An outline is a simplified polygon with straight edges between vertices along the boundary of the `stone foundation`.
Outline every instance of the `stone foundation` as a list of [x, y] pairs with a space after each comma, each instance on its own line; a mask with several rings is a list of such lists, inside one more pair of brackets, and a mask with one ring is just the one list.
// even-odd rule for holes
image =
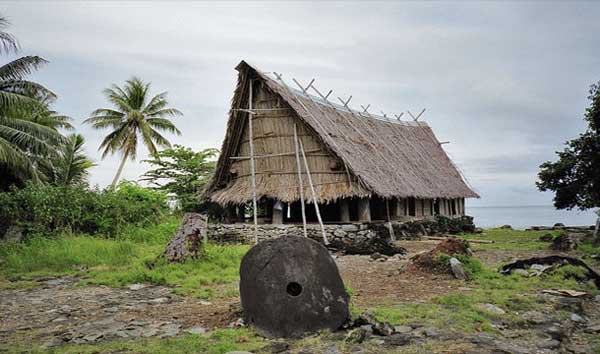
[[[254, 228], [253, 224], [239, 224], [210, 224], [208, 230], [208, 236], [209, 240], [219, 243], [254, 243]], [[376, 236], [376, 231], [369, 229], [369, 224], [337, 224], [335, 225], [325, 225], [326, 235], [329, 241], [351, 242], [350, 243], [365, 241]], [[267, 239], [276, 238], [285, 235], [290, 235], [303, 236], [303, 228], [301, 224], [284, 224], [280, 225], [262, 224], [257, 226], [259, 231], [258, 235], [259, 241]], [[307, 224], [307, 231], [308, 237], [317, 241], [322, 242], [322, 235], [320, 226], [317, 224]]]
[[[473, 217], [463, 216], [456, 218], [438, 217], [430, 219], [416, 220], [405, 222], [392, 222], [395, 239], [414, 239], [423, 235], [452, 234], [463, 232], [474, 232]], [[378, 238], [387, 241], [391, 240], [388, 225], [388, 223], [379, 223], [332, 224], [324, 225], [327, 238], [331, 242], [337, 244], [359, 244], [371, 239]], [[240, 224], [209, 224], [208, 233], [209, 240], [219, 243], [254, 243], [254, 224]], [[283, 224], [279, 225], [265, 224], [258, 224], [259, 231], [258, 236], [259, 241], [279, 237], [285, 235], [294, 235], [299, 236], [303, 235], [303, 228], [301, 224]], [[307, 224], [308, 237], [322, 243], [321, 227], [317, 224]]]

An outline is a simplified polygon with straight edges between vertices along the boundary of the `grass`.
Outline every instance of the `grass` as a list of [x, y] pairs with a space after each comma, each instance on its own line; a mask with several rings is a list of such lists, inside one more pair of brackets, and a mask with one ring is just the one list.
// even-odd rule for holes
[[30, 343], [19, 343], [16, 347], [13, 342], [10, 347], [4, 348], [4, 344], [0, 344], [0, 352], [11, 354], [23, 353], [40, 354], [85, 354], [108, 353], [165, 354], [183, 354], [191, 353], [220, 354], [236, 350], [254, 351], [264, 346], [264, 340], [248, 328], [239, 329], [224, 329], [216, 330], [206, 335], [187, 335], [163, 339], [153, 338], [130, 341], [114, 341], [89, 345], [66, 345], [55, 349], [31, 348]]
[[[25, 281], [40, 276], [81, 275], [85, 277], [83, 283], [119, 286], [135, 283], [148, 283], [175, 287], [174, 292], [202, 298], [211, 298], [215, 296], [236, 296], [238, 291], [231, 287], [223, 294], [217, 294], [206, 285], [232, 283], [239, 279], [239, 264], [248, 247], [243, 245], [221, 246], [210, 244], [206, 245], [203, 258], [180, 264], [170, 264], [158, 258], [169, 239], [176, 229], [179, 221], [177, 218], [169, 218], [165, 222], [147, 227], [126, 227], [116, 240], [80, 235], [67, 235], [52, 239], [41, 237], [34, 237], [22, 244], [0, 244], [0, 258], [3, 262], [0, 266], [0, 277], [7, 279], [21, 279]], [[19, 287], [13, 283], [7, 284], [4, 280], [2, 287]]]
[[[541, 309], [542, 305], [537, 300], [535, 294], [544, 289], [570, 289], [586, 291], [594, 295], [600, 292], [591, 281], [582, 282], [585, 272], [583, 268], [567, 265], [550, 274], [527, 278], [517, 275], [500, 275], [495, 268], [483, 266], [477, 259], [460, 256], [461, 261], [472, 279], [467, 285], [471, 290], [452, 292], [423, 303], [402, 303], [395, 306], [374, 308], [374, 312], [381, 319], [396, 324], [418, 324], [446, 329], [451, 328], [465, 332], [485, 331], [494, 333], [493, 323], [498, 320], [509, 321], [518, 321], [517, 313], [530, 310]], [[482, 234], [462, 235], [467, 239], [479, 239], [494, 240], [494, 243], [488, 244], [470, 243], [475, 250], [494, 251], [498, 250], [509, 251], [535, 251], [547, 249], [549, 243], [539, 241], [539, 237], [549, 231], [526, 231], [499, 229], [489, 229]], [[504, 315], [494, 314], [476, 307], [482, 303], [492, 303], [508, 312]], [[584, 242], [580, 247], [579, 252], [584, 254], [599, 254], [600, 249]], [[444, 263], [450, 256], [441, 254], [438, 259]], [[559, 232], [551, 232], [555, 237]]]

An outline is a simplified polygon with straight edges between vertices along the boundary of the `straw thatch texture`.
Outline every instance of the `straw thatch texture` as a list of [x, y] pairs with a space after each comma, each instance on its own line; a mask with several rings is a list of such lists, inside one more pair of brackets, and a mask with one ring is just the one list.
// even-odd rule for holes
[[[352, 112], [343, 107], [330, 104], [292, 89], [256, 70], [246, 63], [242, 62], [238, 65], [239, 77], [233, 100], [225, 138], [214, 178], [207, 191], [212, 200], [221, 203], [239, 203], [252, 199], [249, 160], [232, 160], [231, 157], [249, 156], [247, 125], [247, 113], [235, 109], [248, 107], [248, 85], [253, 79], [253, 109], [278, 108], [270, 111], [257, 111], [253, 121], [255, 155], [294, 153], [293, 134], [293, 125], [297, 123], [298, 133], [306, 150], [318, 197], [321, 202], [334, 200], [342, 197], [377, 195], [382, 197], [449, 198], [479, 197], [466, 184], [458, 171], [444, 151], [428, 125], [423, 122], [391, 122]], [[285, 201], [299, 200], [294, 154], [256, 159], [257, 195], [276, 198]], [[309, 195], [306, 183], [305, 178], [305, 195]], [[331, 169], [337, 163], [339, 168]]]

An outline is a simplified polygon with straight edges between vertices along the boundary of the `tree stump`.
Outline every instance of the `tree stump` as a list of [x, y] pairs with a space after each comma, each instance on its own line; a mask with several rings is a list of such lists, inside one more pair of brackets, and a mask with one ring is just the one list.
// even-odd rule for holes
[[181, 225], [169, 242], [163, 254], [163, 256], [170, 262], [183, 262], [188, 258], [196, 258], [202, 254], [202, 237], [206, 236], [207, 216], [196, 213], [186, 213], [183, 217]]
[[279, 238], [263, 241], [249, 250], [242, 260], [240, 268], [240, 294], [246, 323], [254, 326], [263, 335], [275, 337], [299, 337], [306, 333], [326, 329], [337, 330], [349, 317], [348, 303], [349, 299], [335, 263], [325, 247], [316, 241], [304, 237], [294, 236], [284, 236]]

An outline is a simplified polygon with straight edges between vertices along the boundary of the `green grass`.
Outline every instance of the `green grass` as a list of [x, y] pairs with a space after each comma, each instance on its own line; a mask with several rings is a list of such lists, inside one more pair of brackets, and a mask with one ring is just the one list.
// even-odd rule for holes
[[[561, 267], [549, 274], [528, 278], [517, 275], [501, 275], [496, 268], [485, 267], [475, 258], [457, 255], [472, 278], [467, 284], [470, 290], [452, 292], [423, 303], [404, 303], [389, 307], [380, 307], [373, 309], [378, 317], [393, 324], [418, 324], [440, 328], [452, 328], [466, 332], [483, 331], [495, 332], [492, 323], [499, 319], [506, 321], [519, 321], [516, 313], [536, 309], [541, 309], [543, 305], [539, 303], [536, 294], [545, 289], [569, 289], [586, 291], [594, 295], [600, 292], [591, 281], [583, 282], [585, 272], [583, 268], [569, 265]], [[490, 239], [496, 242], [492, 244], [470, 244], [474, 247], [487, 250], [507, 250], [530, 251], [547, 249], [549, 243], [539, 241], [539, 236], [547, 232], [492, 229], [476, 235], [463, 235], [468, 239]], [[491, 313], [476, 307], [481, 303], [491, 303], [507, 311], [503, 316]], [[598, 253], [598, 248], [584, 243], [587, 253]], [[447, 262], [450, 256], [442, 254], [438, 256], [440, 262]]]
[[0, 351], [4, 353], [13, 354], [21, 353], [42, 354], [85, 354], [108, 353], [165, 354], [186, 354], [191, 353], [220, 354], [230, 351], [239, 350], [253, 351], [265, 345], [262, 339], [249, 329], [243, 328], [239, 329], [226, 329], [216, 330], [206, 335], [187, 335], [163, 339], [155, 338], [130, 341], [114, 341], [90, 345], [67, 345], [54, 349], [31, 348], [30, 343], [21, 343], [20, 345], [3, 348], [5, 346], [0, 344]]
[[[126, 227], [116, 240], [80, 235], [67, 235], [57, 238], [34, 237], [22, 244], [0, 244], [0, 258], [3, 262], [0, 266], [0, 277], [4, 278], [25, 280], [47, 275], [62, 275], [77, 274], [85, 277], [84, 283], [114, 286], [122, 286], [134, 283], [148, 283], [175, 287], [174, 292], [204, 298], [210, 298], [216, 296], [237, 296], [236, 287], [229, 287], [223, 294], [217, 294], [206, 285], [232, 283], [239, 279], [239, 263], [249, 247], [244, 245], [219, 246], [212, 244], [206, 245], [203, 257], [197, 260], [190, 260], [182, 264], [170, 264], [158, 258], [170, 238], [177, 228], [179, 219], [171, 218], [162, 223], [148, 227]], [[9, 285], [2, 281], [3, 287], [15, 287], [14, 283]]]

